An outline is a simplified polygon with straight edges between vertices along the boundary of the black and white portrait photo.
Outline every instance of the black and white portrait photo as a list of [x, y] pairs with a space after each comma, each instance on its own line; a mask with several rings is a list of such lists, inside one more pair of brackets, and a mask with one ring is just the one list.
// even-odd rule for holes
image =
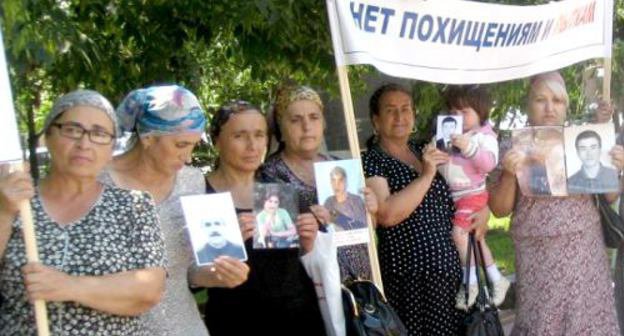
[[441, 150], [449, 153], [453, 151], [452, 139], [452, 135], [458, 135], [462, 134], [463, 126], [463, 120], [461, 116], [449, 115], [440, 115], [437, 117], [436, 138], [436, 147]]
[[245, 261], [247, 257], [230, 192], [204, 195], [185, 196], [181, 197], [181, 201], [186, 221], [189, 236], [197, 263], [200, 266], [214, 263], [215, 259], [221, 256], [227, 256]]
[[617, 192], [619, 188], [618, 172], [613, 166], [608, 152], [611, 150], [615, 143], [615, 136], [614, 129], [612, 124], [593, 124], [581, 126], [572, 126], [565, 129], [564, 133], [566, 144], [566, 157], [568, 194], [572, 194]]

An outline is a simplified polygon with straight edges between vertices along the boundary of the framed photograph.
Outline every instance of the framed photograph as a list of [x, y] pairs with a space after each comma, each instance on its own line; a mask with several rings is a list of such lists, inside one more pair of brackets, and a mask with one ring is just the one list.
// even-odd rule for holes
[[215, 259], [220, 256], [229, 256], [243, 261], [248, 260], [232, 198], [230, 192], [222, 193], [186, 196], [180, 198], [187, 226], [197, 265], [201, 266], [214, 263]]
[[463, 117], [456, 115], [437, 115], [436, 132], [436, 147], [441, 150], [449, 153], [459, 151], [451, 144], [451, 135], [461, 135], [463, 132]]
[[365, 203], [362, 194], [362, 190], [365, 186], [361, 170], [361, 161], [357, 159], [345, 160], [318, 162], [314, 164], [315, 178], [317, 190], [318, 202], [331, 212], [330, 228], [335, 231], [335, 238], [337, 246], [360, 244], [369, 242]]
[[524, 158], [517, 172], [518, 183], [522, 193], [528, 196], [567, 196], [565, 166], [565, 155], [563, 139], [563, 128], [559, 126], [540, 126], [538, 127], [529, 127], [512, 131], [512, 140], [513, 148], [522, 154]]
[[609, 192], [619, 192], [619, 184], [618, 171], [612, 164], [609, 152], [615, 144], [615, 135], [614, 126], [611, 122], [602, 124], [593, 124], [565, 127], [564, 132], [566, 155], [567, 181], [569, 195], [570, 194], [609, 193]]
[[295, 189], [289, 185], [277, 183], [257, 183], [254, 187], [254, 211], [256, 218], [256, 232], [253, 238], [253, 248], [260, 249], [299, 248], [299, 237], [296, 229], [295, 220], [298, 214], [298, 198]]

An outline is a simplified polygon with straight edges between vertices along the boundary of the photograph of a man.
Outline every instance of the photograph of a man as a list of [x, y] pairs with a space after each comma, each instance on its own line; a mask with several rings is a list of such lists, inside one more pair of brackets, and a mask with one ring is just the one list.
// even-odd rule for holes
[[568, 193], [572, 194], [587, 193], [604, 193], [617, 191], [619, 186], [617, 169], [606, 166], [601, 161], [601, 157], [603, 145], [602, 144], [603, 140], [598, 132], [591, 130], [585, 130], [578, 134], [574, 142], [574, 146], [576, 154], [581, 163], [581, 167], [573, 174], [568, 179]]
[[197, 265], [201, 266], [214, 263], [215, 259], [221, 256], [228, 256], [243, 261], [247, 260], [247, 254], [243, 244], [243, 240], [231, 194], [227, 192], [221, 193], [181, 196], [180, 200], [184, 214], [188, 236]]
[[452, 141], [452, 135], [456, 134], [458, 135], [462, 133], [462, 121], [461, 116], [441, 115], [437, 119], [436, 147], [441, 150], [449, 153], [455, 150]]
[[202, 248], [196, 251], [198, 264], [200, 265], [212, 263], [218, 256], [229, 256], [238, 259], [245, 259], [245, 254], [241, 245], [229, 241], [226, 237], [226, 226], [224, 220], [217, 218], [215, 219], [207, 219], [202, 222], [201, 227], [206, 238], [206, 242]]

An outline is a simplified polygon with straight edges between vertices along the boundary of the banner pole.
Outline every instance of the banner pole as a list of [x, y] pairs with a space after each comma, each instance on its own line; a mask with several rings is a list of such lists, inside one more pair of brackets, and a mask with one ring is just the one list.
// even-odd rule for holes
[[[611, 87], [612, 67], [612, 58], [603, 58], [603, 67], [604, 75], [603, 73], [602, 94], [602, 99], [606, 102], [611, 103]], [[616, 132], [620, 132], [620, 119], [617, 111], [614, 111], [613, 120], [616, 128]]]
[[[337, 66], [337, 73], [338, 77], [344, 116], [346, 125], [351, 155], [353, 159], [361, 159], [360, 148], [357, 131], [355, 116], [349, 82], [347, 66]], [[372, 280], [383, 293], [383, 286], [377, 252], [375, 231], [370, 213], [367, 212], [367, 222], [369, 237], [368, 252], [371, 268]], [[364, 175], [362, 169], [360, 174]]]
[[[27, 200], [20, 202], [19, 208], [19, 212], [22, 224], [22, 231], [26, 253], [27, 261], [29, 262], [39, 262], [39, 258], [35, 232], [30, 202]], [[36, 300], [34, 303], [35, 318], [36, 322], [38, 336], [50, 336], [48, 318], [46, 305], [44, 300]], [[13, 167], [17, 170], [22, 171], [24, 163], [22, 164], [17, 164]]]
[[[5, 51], [2, 32], [0, 28], [0, 114], [6, 113], [6, 117], [2, 117], [4, 126], [3, 134], [9, 134], [8, 139], [3, 139], [4, 150], [10, 149], [11, 154], [5, 156], [3, 153], [1, 162], [15, 162], [19, 160], [23, 152], [19, 143], [19, 135], [11, 90], [8, 68], [5, 56]], [[39, 262], [37, 245], [34, 226], [32, 216], [32, 211], [29, 200], [24, 200], [19, 205], [19, 212], [22, 224], [22, 230], [27, 262]], [[37, 300], [33, 302], [38, 336], [50, 336], [47, 311], [45, 301], [41, 300]], [[20, 171], [24, 170], [23, 163], [11, 165], [14, 170]], [[14, 131], [14, 135], [9, 135]]]

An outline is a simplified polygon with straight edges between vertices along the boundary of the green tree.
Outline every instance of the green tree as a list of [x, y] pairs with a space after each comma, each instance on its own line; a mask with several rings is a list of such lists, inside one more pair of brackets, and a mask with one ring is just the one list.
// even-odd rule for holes
[[[116, 104], [131, 89], [159, 83], [180, 83], [195, 92], [206, 107], [213, 109], [230, 99], [239, 98], [249, 100], [267, 110], [271, 100], [271, 89], [283, 80], [290, 79], [317, 87], [334, 95], [338, 93], [330, 34], [324, 1], [314, 0], [248, 0], [244, 1], [216, 0], [209, 1], [195, 0], [176, 1], [156, 0], [4, 0], [0, 5], [0, 21], [3, 29], [18, 114], [23, 133], [28, 134], [29, 149], [34, 152], [36, 131], [55, 98], [60, 94], [81, 87], [99, 90]], [[498, 84], [492, 88], [497, 104], [492, 116], [498, 122], [509, 113], [521, 112], [526, 83], [519, 81]], [[624, 3], [618, 0], [615, 19], [613, 97], [624, 97], [623, 79], [624, 39]], [[415, 100], [419, 110], [420, 125], [430, 125], [427, 121], [441, 106], [440, 91], [443, 86], [424, 82], [414, 82]], [[563, 71], [570, 86], [573, 115], [581, 112], [579, 65]], [[367, 66], [350, 67], [351, 86], [357, 90], [364, 88], [363, 76], [375, 70]], [[213, 156], [204, 145], [197, 153], [198, 162], [206, 163]], [[504, 0], [511, 4], [529, 4], [546, 2], [531, 0]]]

